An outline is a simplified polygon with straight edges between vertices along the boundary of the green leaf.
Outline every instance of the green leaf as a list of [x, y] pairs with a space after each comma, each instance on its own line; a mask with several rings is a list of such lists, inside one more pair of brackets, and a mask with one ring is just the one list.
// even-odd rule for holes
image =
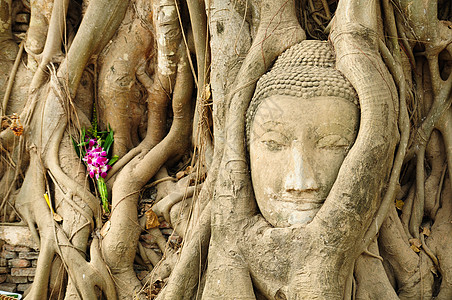
[[79, 158], [83, 158], [81, 156], [80, 149], [78, 145], [72, 136], [71, 135], [71, 140], [72, 142], [76, 153]]
[[90, 143], [88, 142], [84, 142], [80, 143], [76, 146], [81, 147], [88, 145]]
[[114, 141], [114, 134], [113, 130], [112, 130], [110, 125], [108, 125], [108, 134], [105, 139], [102, 146], [105, 151], [106, 151], [107, 155], [108, 155], [112, 145]]
[[113, 144], [114, 139], [113, 134], [113, 132], [110, 132], [108, 136], [106, 137], [103, 148], [104, 148], [104, 149], [107, 153], [108, 155], [110, 150], [112, 144]]
[[85, 136], [86, 134], [84, 126], [82, 129], [81, 136], [81, 141], [84, 142], [85, 140]]
[[116, 162], [119, 160], [119, 156], [118, 155], [114, 155], [108, 162], [107, 164], [111, 166]]

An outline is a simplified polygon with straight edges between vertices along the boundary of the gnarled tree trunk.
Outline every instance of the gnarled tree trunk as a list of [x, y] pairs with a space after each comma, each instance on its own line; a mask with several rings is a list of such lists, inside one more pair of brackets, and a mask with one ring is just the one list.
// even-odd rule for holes
[[[452, 295], [451, 225], [452, 185], [452, 5], [450, 1], [374, 0], [254, 0], [238, 1], [210, 0], [52, 1], [0, 0], [0, 89], [2, 126], [0, 134], [0, 222], [20, 222], [28, 226], [40, 249], [34, 285], [25, 293], [27, 299], [310, 299], [450, 299]], [[342, 82], [356, 91], [359, 113], [358, 132], [320, 206], [307, 222], [278, 226], [266, 219], [253, 185], [250, 162], [247, 112], [254, 95], [260, 92], [259, 79], [266, 77], [286, 50], [312, 39], [325, 41]], [[99, 155], [118, 162], [96, 175], [90, 171], [94, 164], [83, 157], [92, 138], [102, 146], [110, 129], [115, 137], [111, 150], [98, 148]], [[287, 72], [287, 78], [276, 83], [310, 89], [322, 80], [315, 74], [300, 81]], [[334, 152], [344, 146], [337, 136], [327, 138]], [[268, 113], [277, 117], [281, 109], [276, 101]], [[290, 148], [270, 140], [270, 149]], [[325, 84], [340, 89], [334, 80]]]

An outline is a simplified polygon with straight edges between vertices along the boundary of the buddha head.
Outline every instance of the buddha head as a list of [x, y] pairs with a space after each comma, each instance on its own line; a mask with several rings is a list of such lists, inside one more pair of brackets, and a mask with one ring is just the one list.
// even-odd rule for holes
[[306, 224], [311, 221], [327, 197], [335, 180], [344, 159], [353, 144], [357, 134], [359, 122], [358, 98], [352, 86], [335, 67], [334, 53], [327, 42], [317, 41], [303, 41], [289, 49], [280, 56], [270, 71], [261, 77], [257, 84], [256, 90], [247, 113], [246, 131], [250, 161], [251, 175], [256, 201], [262, 215], [273, 227], [285, 227], [295, 224]]

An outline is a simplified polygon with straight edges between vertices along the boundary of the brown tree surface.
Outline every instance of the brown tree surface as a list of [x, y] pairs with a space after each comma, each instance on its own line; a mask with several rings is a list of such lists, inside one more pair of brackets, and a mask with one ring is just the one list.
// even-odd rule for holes
[[[0, 134], [0, 218], [3, 223], [20, 222], [28, 226], [40, 249], [34, 285], [26, 292], [26, 299], [428, 299], [452, 299], [452, 1], [381, 0], [147, 0], [0, 0], [0, 109], [2, 126]], [[315, 195], [309, 210], [283, 205], [281, 216], [273, 217], [280, 199], [268, 191], [284, 181], [287, 194]], [[97, 148], [99, 156], [119, 161], [96, 174], [92, 159], [82, 159], [85, 151], [98, 147], [96, 139], [111, 129], [115, 138], [110, 152]], [[275, 129], [262, 123], [269, 117], [272, 122], [279, 117], [297, 128], [290, 145], [275, 138], [254, 141]], [[340, 131], [316, 140], [317, 151], [300, 154], [311, 141], [305, 137], [317, 130], [316, 124], [349, 124], [348, 135]], [[301, 72], [297, 57], [316, 57]], [[300, 86], [286, 94], [270, 85]], [[303, 92], [320, 85], [314, 97]], [[331, 68], [302, 75], [317, 66]], [[304, 180], [296, 182], [288, 166]], [[330, 106], [316, 106], [334, 96]], [[297, 209], [313, 213], [294, 213]], [[96, 160], [102, 166], [106, 159]]]

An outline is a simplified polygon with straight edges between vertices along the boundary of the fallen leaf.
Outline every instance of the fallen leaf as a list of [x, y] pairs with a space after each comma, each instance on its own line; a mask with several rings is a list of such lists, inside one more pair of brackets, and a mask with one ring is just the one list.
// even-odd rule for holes
[[204, 90], [204, 99], [206, 100], [210, 99], [211, 95], [211, 91], [210, 84], [206, 84], [208, 85], [205, 85]]
[[152, 209], [149, 209], [149, 210], [145, 212], [146, 218], [146, 229], [156, 228], [159, 227], [160, 224], [158, 220], [158, 217]]
[[176, 173], [176, 179], [179, 180], [185, 176], [186, 175], [184, 171], [180, 171]]
[[47, 193], [45, 193], [44, 196], [46, 202], [52, 214], [55, 221], [58, 222], [62, 222], [63, 220], [63, 218], [58, 214], [54, 211], [52, 206], [51, 201]]
[[63, 220], [63, 219], [59, 214], [55, 213], [53, 215], [54, 220], [59, 223], [60, 222], [64, 221]]
[[411, 245], [410, 247], [414, 252], [419, 253], [420, 251], [420, 249], [414, 245]]
[[101, 237], [105, 237], [105, 236], [109, 230], [111, 226], [111, 222], [108, 220], [101, 229], [100, 232], [100, 234], [103, 236]]
[[396, 200], [395, 203], [396, 208], [400, 210], [402, 210], [402, 209], [404, 205], [404, 201], [400, 200]]
[[416, 238], [411, 238], [413, 239], [409, 239], [410, 244], [413, 245], [417, 248], [421, 248], [422, 246], [422, 244], [420, 240]]
[[426, 227], [424, 227], [422, 233], [422, 234], [426, 236], [430, 236], [431, 232], [430, 228]]

